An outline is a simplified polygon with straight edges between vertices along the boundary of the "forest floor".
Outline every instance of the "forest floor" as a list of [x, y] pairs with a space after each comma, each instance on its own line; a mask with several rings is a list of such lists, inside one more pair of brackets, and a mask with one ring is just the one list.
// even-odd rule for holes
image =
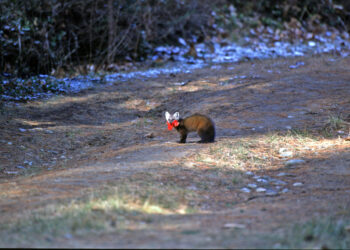
[[[59, 96], [20, 104], [10, 103], [5, 105], [0, 116], [0, 247], [181, 248], [350, 248], [350, 143], [348, 139], [350, 116], [350, 59], [331, 55], [318, 55], [305, 57], [258, 60], [210, 66], [187, 73], [165, 74], [153, 79], [133, 80], [95, 87], [76, 94]], [[182, 116], [197, 112], [210, 116], [215, 121], [217, 138], [214, 143], [198, 144], [199, 137], [193, 133], [186, 144], [178, 144], [179, 136], [175, 130], [168, 131], [164, 116], [164, 111], [179, 111]]]

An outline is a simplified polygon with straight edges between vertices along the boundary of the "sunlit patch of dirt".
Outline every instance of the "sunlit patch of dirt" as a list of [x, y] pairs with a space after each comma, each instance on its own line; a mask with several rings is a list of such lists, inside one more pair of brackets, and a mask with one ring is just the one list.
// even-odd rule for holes
[[[50, 239], [50, 246], [107, 247], [163, 247], [167, 246], [180, 247], [258, 247], [264, 242], [259, 235], [272, 234], [299, 221], [322, 216], [350, 216], [346, 212], [350, 207], [348, 199], [350, 192], [350, 141], [345, 140], [350, 128], [347, 121], [350, 108], [349, 67], [350, 59], [325, 55], [321, 56], [254, 61], [223, 65], [219, 68], [205, 68], [196, 70], [191, 74], [162, 75], [155, 79], [142, 79], [117, 82], [110, 86], [101, 86], [75, 94], [21, 104], [6, 104], [0, 119], [0, 219], [9, 223], [22, 216], [23, 207], [28, 215], [49, 205], [64, 204], [77, 201], [106, 186], [125, 187], [124, 194], [144, 215], [127, 214], [128, 225], [100, 232], [98, 236], [90, 231], [65, 239], [61, 234]], [[216, 126], [216, 142], [212, 144], [198, 144], [199, 136], [190, 133], [187, 144], [178, 144], [179, 134], [174, 130], [168, 132], [164, 117], [165, 110], [172, 112], [179, 111], [182, 116], [198, 112], [211, 116]], [[276, 178], [284, 182], [273, 196], [253, 189], [248, 193], [241, 190], [256, 181], [247, 171], [255, 175]], [[290, 165], [285, 163], [292, 159], [302, 159], [302, 164]], [[298, 61], [304, 61], [304, 65], [296, 69], [289, 68]], [[102, 207], [90, 212], [98, 218]], [[273, 247], [277, 239], [273, 239], [266, 247]], [[247, 236], [252, 237], [251, 242], [246, 240]]]

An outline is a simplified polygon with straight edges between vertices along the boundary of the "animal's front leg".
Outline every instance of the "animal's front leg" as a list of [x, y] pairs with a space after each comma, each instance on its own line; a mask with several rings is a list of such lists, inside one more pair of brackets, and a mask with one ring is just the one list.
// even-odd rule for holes
[[187, 133], [183, 131], [180, 131], [180, 136], [181, 134], [180, 139], [179, 143], [180, 142], [181, 143], [186, 143]]

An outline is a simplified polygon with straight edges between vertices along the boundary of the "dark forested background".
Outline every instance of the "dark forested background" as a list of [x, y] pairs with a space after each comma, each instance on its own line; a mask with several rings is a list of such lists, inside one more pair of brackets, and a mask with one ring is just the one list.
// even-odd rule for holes
[[[156, 46], [167, 44], [179, 44], [179, 38], [184, 39], [188, 44], [202, 42], [214, 36], [227, 37], [234, 40], [239, 38], [247, 30], [262, 27], [270, 27], [274, 30], [286, 30], [298, 27], [299, 33], [306, 30], [314, 34], [323, 32], [330, 27], [342, 31], [348, 31], [350, 27], [349, 23], [350, 15], [350, 0], [259, 0], [255, 1], [231, 0], [123, 0], [116, 1], [108, 0], [0, 0], [0, 73], [15, 76], [26, 77], [37, 74], [48, 74], [54, 69], [60, 68], [67, 70], [74, 65], [92, 64], [98, 67], [122, 60], [142, 61], [150, 54]], [[297, 35], [295, 29], [290, 34]]]

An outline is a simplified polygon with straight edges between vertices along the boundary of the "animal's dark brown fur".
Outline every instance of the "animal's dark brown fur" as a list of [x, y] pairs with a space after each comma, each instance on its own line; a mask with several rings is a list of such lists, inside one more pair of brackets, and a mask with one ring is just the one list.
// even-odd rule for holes
[[180, 134], [180, 143], [184, 143], [186, 142], [187, 134], [190, 132], [197, 132], [201, 139], [200, 143], [214, 142], [215, 136], [215, 127], [213, 121], [208, 117], [204, 115], [199, 114], [195, 114], [183, 119], [179, 118], [179, 126], [176, 127], [176, 129]]

